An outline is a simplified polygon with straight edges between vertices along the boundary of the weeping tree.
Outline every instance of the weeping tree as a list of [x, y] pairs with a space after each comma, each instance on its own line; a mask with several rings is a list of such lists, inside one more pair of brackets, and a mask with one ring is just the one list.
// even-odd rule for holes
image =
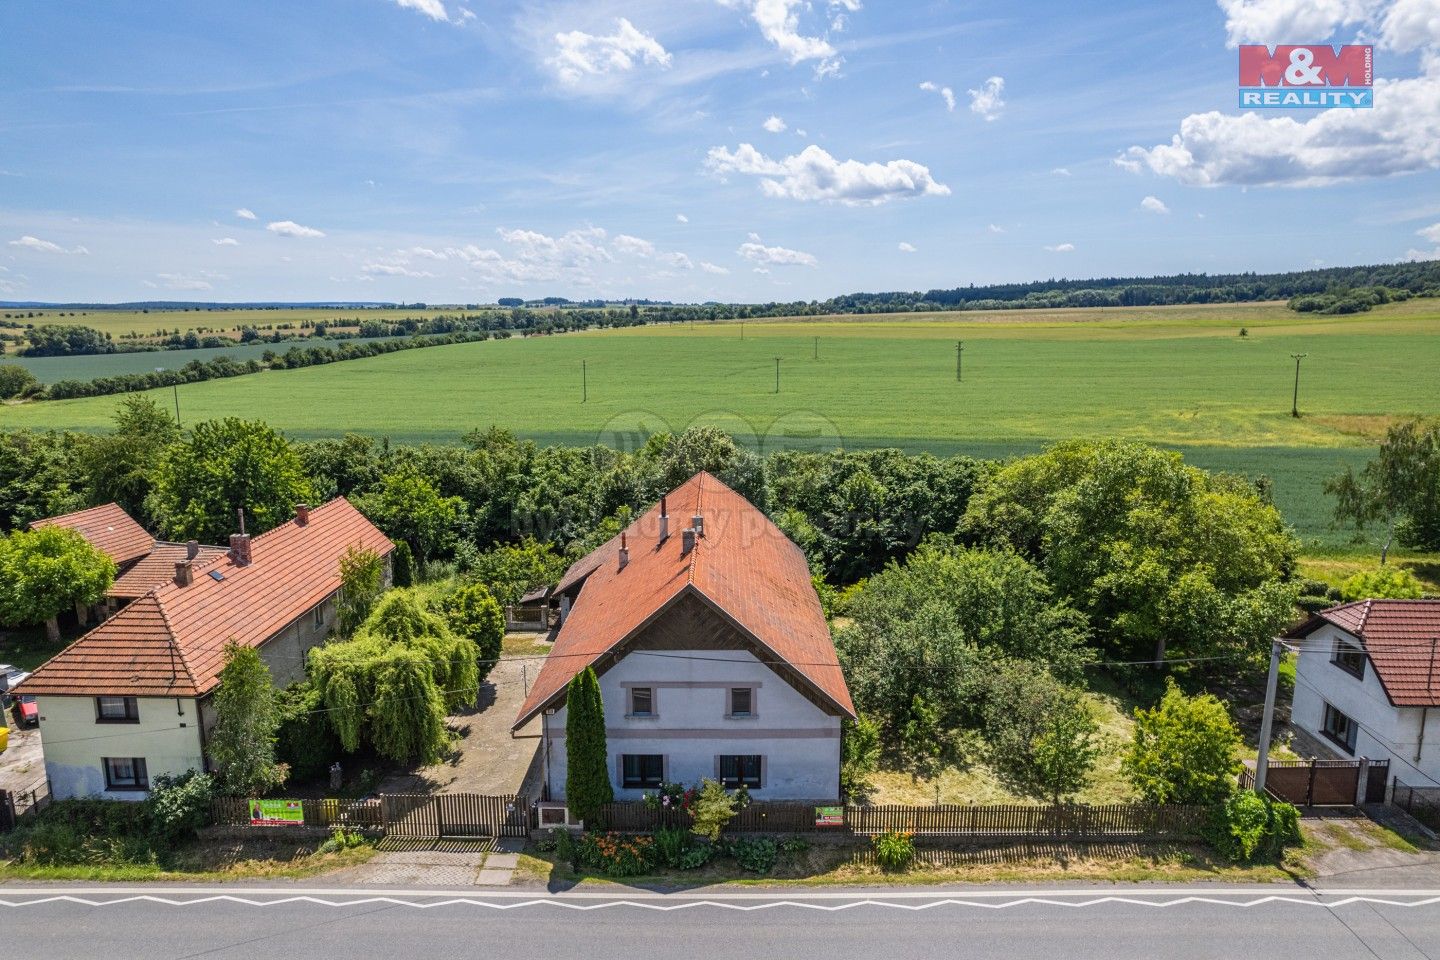
[[369, 615], [383, 588], [383, 575], [382, 562], [378, 552], [350, 547], [340, 560], [340, 572], [342, 585], [338, 602], [339, 629], [342, 636], [349, 637], [361, 626]]
[[595, 823], [602, 807], [614, 799], [608, 767], [603, 701], [597, 675], [592, 667], [588, 667], [570, 681], [566, 703], [566, 749], [567, 753], [566, 802], [575, 817], [590, 825]]

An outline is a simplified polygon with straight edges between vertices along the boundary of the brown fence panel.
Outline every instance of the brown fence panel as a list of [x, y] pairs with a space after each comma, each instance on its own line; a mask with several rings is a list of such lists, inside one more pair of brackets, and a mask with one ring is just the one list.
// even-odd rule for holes
[[383, 824], [388, 836], [435, 839], [441, 837], [440, 826], [433, 795], [425, 794], [386, 794], [381, 796]]
[[1392, 794], [1392, 803], [1404, 810], [1416, 819], [1430, 828], [1440, 830], [1440, 788], [1432, 787], [1413, 787], [1402, 782], [1396, 777]]

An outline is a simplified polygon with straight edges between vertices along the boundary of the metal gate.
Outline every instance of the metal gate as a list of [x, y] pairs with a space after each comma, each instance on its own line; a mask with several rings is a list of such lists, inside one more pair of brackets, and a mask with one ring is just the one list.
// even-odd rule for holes
[[447, 838], [522, 837], [529, 834], [529, 811], [527, 802], [514, 795], [457, 794], [385, 794], [381, 796], [384, 829], [389, 836], [432, 839]]

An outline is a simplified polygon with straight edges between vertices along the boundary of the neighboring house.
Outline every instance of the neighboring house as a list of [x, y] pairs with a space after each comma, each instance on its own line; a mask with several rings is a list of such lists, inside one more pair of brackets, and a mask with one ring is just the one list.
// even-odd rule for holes
[[1405, 600], [1375, 599], [1346, 604], [1321, 611], [1288, 632], [1286, 638], [1301, 641], [1290, 724], [1332, 757], [1344, 758], [1390, 759], [1390, 773], [1411, 786], [1440, 786], [1440, 607], [1440, 600]]
[[734, 788], [744, 784], [757, 799], [834, 800], [839, 794], [841, 720], [856, 715], [804, 555], [759, 509], [704, 471], [678, 487], [616, 537], [571, 567], [553, 591], [566, 614], [553, 646], [513, 726], [517, 730], [540, 715], [548, 798], [563, 800], [566, 776], [565, 701], [568, 682], [588, 665], [598, 671], [604, 703], [608, 762], [617, 799], [636, 799], [664, 781], [692, 784], [707, 776]]
[[[111, 612], [146, 594], [174, 575], [174, 563], [185, 559], [209, 560], [226, 552], [224, 547], [202, 545], [195, 541], [185, 544], [157, 541], [117, 503], [109, 503], [81, 511], [35, 521], [30, 525], [32, 529], [59, 527], [74, 530], [99, 551], [107, 555], [117, 565], [117, 577], [106, 593], [106, 610]], [[77, 608], [77, 615], [82, 625], [88, 621], [88, 610]]]
[[215, 720], [211, 700], [223, 662], [223, 648], [231, 641], [258, 648], [278, 686], [303, 678], [305, 653], [328, 636], [336, 620], [335, 602], [341, 586], [340, 560], [352, 546], [386, 556], [385, 583], [393, 544], [342, 497], [315, 509], [298, 505], [294, 519], [260, 536], [232, 535], [230, 550], [218, 556], [174, 561], [170, 578], [76, 641], [38, 669], [19, 688], [38, 699], [47, 777], [54, 797], [102, 796], [116, 798], [142, 798], [154, 776], [205, 769], [206, 737]]

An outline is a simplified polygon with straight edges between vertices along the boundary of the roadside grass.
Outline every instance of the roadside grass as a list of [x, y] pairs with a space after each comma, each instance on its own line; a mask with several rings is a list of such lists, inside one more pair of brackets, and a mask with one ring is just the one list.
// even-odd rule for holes
[[[244, 410], [302, 440], [358, 432], [402, 442], [457, 442], [463, 431], [496, 423], [543, 443], [616, 443], [636, 428], [681, 430], [692, 424], [720, 425], [752, 449], [898, 446], [906, 450], [1002, 457], [1031, 452], [1059, 438], [1122, 436], [1179, 449], [1197, 466], [1272, 477], [1277, 503], [1308, 545], [1341, 545], [1347, 535], [1332, 529], [1322, 479], [1371, 455], [1376, 417], [1440, 413], [1440, 396], [1411, 374], [1418, 364], [1440, 365], [1440, 304], [1419, 299], [1351, 317], [1296, 315], [1282, 304], [926, 315], [747, 322], [743, 341], [736, 323], [661, 325], [463, 344], [183, 386], [179, 396], [187, 423]], [[0, 414], [6, 427], [108, 429], [116, 397], [5, 406]], [[1294, 352], [1308, 353], [1301, 389], [1302, 418], [1289, 417]], [[965, 382], [954, 379], [954, 343], [966, 340]], [[1322, 389], [1323, 383], [1367, 383], [1365, 393]], [[588, 403], [580, 404], [580, 362], [588, 367]], [[782, 357], [782, 391], [774, 393], [774, 361]], [[216, 325], [236, 322], [239, 314], [215, 313]]]
[[364, 864], [373, 856], [376, 850], [369, 844], [330, 853], [317, 852], [321, 840], [306, 844], [287, 843], [279, 841], [207, 841], [201, 840], [176, 851], [166, 865], [126, 863], [59, 865], [23, 864], [0, 860], [0, 881], [25, 880], [116, 882], [164, 881], [217, 882], [253, 879], [300, 879]]

